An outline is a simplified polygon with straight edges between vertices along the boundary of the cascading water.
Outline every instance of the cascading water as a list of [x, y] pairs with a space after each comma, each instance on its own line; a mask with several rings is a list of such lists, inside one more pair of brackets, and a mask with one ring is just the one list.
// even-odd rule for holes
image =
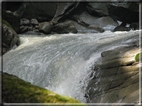
[[94, 62], [99, 58], [102, 51], [104, 51], [117, 47], [121, 45], [125, 45], [125, 42], [129, 42], [129, 39], [133, 38], [138, 31], [134, 31], [117, 33], [107, 31], [103, 33], [73, 34], [66, 34], [58, 35], [60, 34], [55, 34], [51, 36], [31, 35], [20, 35], [21, 43], [21, 45], [15, 49], [12, 50], [7, 53], [3, 56], [3, 72], [7, 72], [7, 73], [15, 75], [22, 79], [31, 83], [48, 89], [58, 93], [64, 95], [70, 96], [79, 100], [82, 102], [86, 102], [85, 95], [85, 90], [87, 86], [92, 71], [91, 67], [92, 67]]

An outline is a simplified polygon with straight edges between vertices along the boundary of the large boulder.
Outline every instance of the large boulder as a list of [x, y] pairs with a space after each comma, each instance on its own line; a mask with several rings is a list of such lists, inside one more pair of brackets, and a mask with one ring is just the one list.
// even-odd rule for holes
[[52, 23], [48, 22], [43, 22], [39, 24], [39, 31], [42, 32], [46, 34], [50, 34], [51, 31], [53, 26], [52, 27]]
[[88, 12], [89, 13], [94, 16], [108, 16], [109, 14], [108, 13], [107, 4], [105, 3], [88, 3], [86, 6], [86, 8]]
[[56, 12], [56, 3], [44, 2], [28, 2], [24, 4], [27, 6], [25, 7], [27, 8], [23, 9], [23, 12], [22, 17], [25, 18], [30, 19], [34, 18], [38, 20], [40, 22], [46, 21], [50, 21], [54, 16]]
[[19, 37], [12, 27], [5, 21], [3, 19], [2, 23], [3, 21], [2, 26], [2, 54], [6, 53], [6, 52], [12, 48], [13, 46], [17, 45], [17, 47], [20, 43]]
[[86, 106], [85, 105], [74, 99], [69, 97], [60, 95], [53, 92], [44, 88], [39, 87], [31, 84], [28, 82], [24, 81], [21, 79], [13, 75], [12, 75], [5, 73], [0, 74], [3, 76], [2, 79], [3, 84], [2, 87], [2, 95], [3, 97], [2, 102], [5, 103], [62, 103], [62, 105], [65, 105], [65, 103], [78, 103], [83, 106], [83, 105]]
[[53, 25], [53, 30], [52, 31], [60, 34], [67, 33], [77, 33], [78, 32], [77, 29], [76, 29], [74, 24], [70, 21], [64, 21], [66, 22], [59, 23], [54, 26]]
[[80, 3], [78, 2], [71, 2], [73, 3], [69, 2], [59, 2], [61, 3], [57, 3], [57, 8], [56, 13], [52, 20], [52, 22], [56, 24], [57, 23], [63, 20], [67, 17], [73, 14], [74, 14], [77, 9], [77, 8]]
[[110, 16], [117, 20], [127, 23], [138, 22], [139, 20], [139, 4], [137, 3], [110, 3], [108, 6], [109, 14]]

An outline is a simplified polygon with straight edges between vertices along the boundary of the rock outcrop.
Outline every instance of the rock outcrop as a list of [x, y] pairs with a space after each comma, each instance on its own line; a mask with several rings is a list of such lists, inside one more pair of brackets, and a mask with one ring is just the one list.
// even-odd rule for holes
[[141, 66], [141, 63], [135, 61], [135, 55], [141, 51], [139, 49], [138, 38], [135, 37], [135, 41], [130, 42], [125, 46], [118, 47], [114, 49], [102, 52], [101, 54], [101, 58], [96, 61], [94, 68], [94, 70], [91, 76], [91, 79], [88, 86], [86, 96], [89, 103], [136, 103], [136, 105], [139, 101], [139, 70]]
[[137, 3], [128, 3], [122, 2], [124, 3], [109, 3], [108, 7], [109, 15], [115, 19], [123, 22], [128, 23], [138, 22], [139, 20], [139, 4]]
[[51, 2], [27, 2], [25, 3], [26, 7], [27, 8], [23, 9], [22, 13], [23, 11], [22, 18], [25, 18], [30, 19], [34, 18], [38, 20], [39, 22], [50, 21], [54, 16], [55, 15], [57, 6], [55, 2], [49, 3]]
[[20, 43], [19, 37], [12, 27], [8, 24], [10, 23], [7, 23], [7, 22], [3, 20], [2, 23], [2, 55], [8, 51], [12, 48], [13, 48], [13, 46], [17, 45], [17, 47]]
[[105, 3], [88, 3], [86, 7], [87, 11], [92, 15], [97, 16], [108, 16], [109, 15], [108, 12], [107, 4]]
[[[22, 1], [22, 2], [13, 3], [9, 2], [10, 3], [6, 2], [2, 3], [3, 5], [2, 18], [9, 22], [10, 24], [14, 29], [17, 33], [25, 33], [27, 31], [38, 31], [39, 33], [39, 27], [35, 25], [34, 28], [27, 25], [21, 25], [20, 27], [20, 19], [26, 19], [30, 20], [34, 19], [38, 21], [39, 23], [46, 22], [51, 23], [56, 26], [52, 29], [56, 32], [54, 28], [58, 27], [59, 29], [59, 24], [63, 23], [64, 24], [66, 20], [69, 20], [74, 21], [77, 32], [81, 32], [81, 29], [84, 34], [83, 30], [86, 30], [94, 33], [103, 32], [107, 30], [113, 31], [116, 26], [116, 31], [118, 30], [123, 31], [128, 31], [128, 29], [124, 27], [117, 27], [120, 25], [116, 22], [119, 21], [131, 24], [131, 25], [130, 29], [135, 30], [139, 28], [139, 25], [134, 23], [138, 23], [139, 19], [139, 12], [138, 3], [129, 3], [125, 2], [119, 3], [118, 2], [114, 3], [109, 3], [89, 2], [79, 2], [81, 1], [75, 2], [56, 2], [58, 3], [52, 2], [43, 2], [45, 3], [39, 2], [26, 2]], [[53, 31], [47, 31], [45, 32], [49, 32], [45, 34], [51, 34], [49, 33]], [[13, 9], [12, 6], [16, 6]], [[66, 32], [70, 32], [72, 31], [68, 31]], [[66, 31], [61, 31], [64, 32]], [[20, 28], [20, 32], [19, 31]]]

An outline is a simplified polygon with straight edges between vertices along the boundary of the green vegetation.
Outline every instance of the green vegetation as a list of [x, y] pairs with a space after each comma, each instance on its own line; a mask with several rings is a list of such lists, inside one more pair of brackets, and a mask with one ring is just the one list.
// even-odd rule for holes
[[2, 76], [3, 85], [2, 89], [2, 93], [3, 99], [2, 101], [6, 103], [57, 103], [55, 104], [62, 103], [64, 105], [66, 105], [66, 103], [76, 103], [73, 105], [79, 106], [83, 106], [86, 104], [83, 104], [76, 100], [72, 98], [66, 96], [62, 96], [46, 89], [36, 86], [22, 80], [15, 76], [7, 74], [8, 73], [3, 73]]
[[142, 53], [137, 53], [135, 57], [135, 61], [138, 62], [140, 62], [138, 61], [142, 59], [141, 55], [142, 57]]
[[[6, 25], [7, 26], [12, 30], [14, 30], [10, 24], [6, 21], [2, 19], [2, 24]], [[0, 20], [1, 20], [1, 19], [0, 18]]]

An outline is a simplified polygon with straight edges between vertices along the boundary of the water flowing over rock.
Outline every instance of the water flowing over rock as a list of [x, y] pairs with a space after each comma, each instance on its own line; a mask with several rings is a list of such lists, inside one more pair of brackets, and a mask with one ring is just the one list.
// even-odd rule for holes
[[[110, 69], [114, 64], [114, 68], [120, 65], [125, 65], [125, 67], [119, 67], [122, 68], [126, 68], [127, 72], [128, 70], [133, 67], [135, 71], [132, 71], [125, 76], [125, 74], [121, 76], [122, 71], [120, 68], [120, 75], [122, 80], [128, 79], [129, 76], [134, 75], [138, 72], [137, 69], [137, 64], [131, 67], [130, 65], [134, 62], [132, 57], [124, 58], [122, 62], [116, 63], [118, 61], [114, 52], [108, 51], [110, 52], [103, 52], [105, 51], [112, 50], [117, 47], [128, 46], [133, 47], [137, 42], [139, 31], [132, 31], [128, 32], [115, 32], [117, 33], [111, 32], [107, 32], [96, 34], [98, 33], [88, 34], [55, 34], [51, 36], [47, 36], [41, 35], [43, 36], [25, 35], [21, 35], [20, 40], [21, 38], [21, 45], [17, 48], [7, 53], [3, 57], [3, 72], [7, 72], [7, 73], [15, 75], [22, 79], [31, 83], [48, 89], [63, 95], [71, 96], [72, 97], [83, 102], [89, 102], [89, 100], [86, 101], [86, 88], [88, 87], [88, 83], [91, 75], [94, 70], [92, 70], [92, 65], [93, 67], [97, 60], [98, 64], [102, 52], [102, 55], [105, 59], [101, 65], [104, 69], [99, 71], [105, 75], [114, 73], [117, 71], [113, 71], [106, 69], [109, 65]], [[102, 89], [107, 89], [104, 86], [108, 83], [104, 83], [100, 81], [109, 81], [105, 77], [101, 77], [99, 81], [104, 84], [103, 86], [97, 85], [96, 88], [98, 91], [100, 86], [100, 95]], [[114, 82], [111, 85], [112, 88], [118, 85], [121, 85], [122, 81]], [[126, 52], [131, 49], [127, 49], [121, 48], [126, 50], [125, 57], [128, 55], [126, 54], [136, 54], [134, 53]], [[137, 81], [137, 77], [134, 81], [132, 77], [129, 79], [133, 82]], [[104, 102], [108, 100], [111, 102], [111, 98], [110, 100], [105, 97]], [[91, 93], [92, 97], [96, 98], [94, 93]], [[129, 93], [133, 92], [134, 89], [130, 89]], [[112, 57], [110, 61], [108, 61], [109, 57]], [[119, 99], [124, 96], [119, 95]], [[117, 48], [119, 52], [122, 50]], [[96, 99], [91, 101], [96, 102]], [[116, 99], [112, 102], [117, 102]], [[130, 82], [125, 84], [132, 84]], [[114, 75], [114, 77], [120, 78]], [[137, 90], [137, 84], [135, 87]], [[114, 93], [111, 90], [110, 93]], [[108, 95], [107, 91], [105, 94]], [[93, 74], [96, 76], [98, 74]], [[118, 54], [117, 52], [116, 50], [116, 54]], [[109, 70], [109, 72], [106, 71]], [[127, 96], [126, 92], [125, 93]]]
[[139, 42], [138, 35], [138, 33], [136, 37], [135, 35], [134, 38], [128, 43], [124, 43], [127, 45], [118, 47], [117, 48], [102, 52], [101, 54], [101, 58], [99, 59], [95, 62], [94, 71], [92, 74], [91, 79], [88, 85], [86, 96], [89, 103], [138, 103], [139, 101], [139, 70], [141, 66], [140, 65], [141, 63], [136, 62], [134, 58], [136, 54], [140, 52], [138, 42]]

